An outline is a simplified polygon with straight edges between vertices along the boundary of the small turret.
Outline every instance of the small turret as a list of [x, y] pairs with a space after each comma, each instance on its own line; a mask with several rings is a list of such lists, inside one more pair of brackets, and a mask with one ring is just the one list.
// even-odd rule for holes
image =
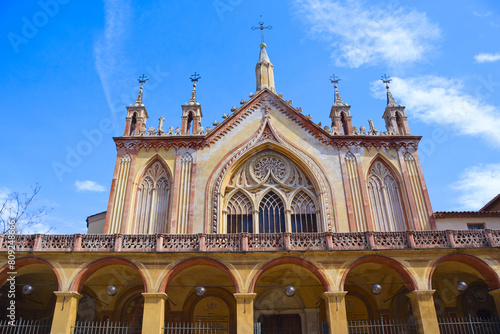
[[137, 98], [134, 104], [127, 107], [127, 114], [125, 127], [123, 136], [137, 136], [141, 134], [141, 129], [146, 127], [146, 123], [148, 116], [146, 109], [143, 103], [143, 85], [149, 79], [143, 74], [138, 80], [141, 85]]
[[191, 96], [189, 102], [182, 105], [183, 112], [182, 116], [181, 135], [196, 135], [200, 134], [201, 122], [202, 114], [201, 105], [197, 102], [196, 97], [196, 82], [201, 78], [196, 72], [189, 78], [193, 83], [193, 87], [191, 92]]
[[333, 74], [330, 79], [331, 82], [334, 83], [334, 102], [331, 109], [330, 117], [332, 121], [332, 134], [341, 134], [348, 135], [352, 134], [353, 130], [352, 123], [352, 117], [350, 114], [350, 109], [351, 107], [342, 101], [337, 85], [340, 79]]
[[393, 97], [391, 92], [389, 88], [389, 84], [392, 80], [389, 76], [384, 75], [381, 80], [386, 84], [387, 94], [387, 105], [383, 117], [385, 121], [387, 130], [390, 134], [399, 135], [410, 135], [410, 131], [408, 126], [407, 117], [405, 114], [405, 107], [397, 103]]

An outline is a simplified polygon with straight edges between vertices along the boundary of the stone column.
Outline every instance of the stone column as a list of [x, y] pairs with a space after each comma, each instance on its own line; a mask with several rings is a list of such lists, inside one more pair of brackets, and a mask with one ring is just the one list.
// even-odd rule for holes
[[56, 297], [56, 301], [52, 324], [51, 329], [51, 334], [72, 334], [72, 327], [75, 323], [77, 314], [78, 302], [82, 295], [77, 292], [68, 292], [54, 291]]
[[329, 292], [324, 292], [323, 297], [325, 299], [326, 309], [326, 314], [328, 325], [328, 334], [348, 334], [347, 318], [345, 302], [345, 296], [347, 293], [347, 291], [331, 291]]
[[435, 290], [416, 290], [406, 294], [410, 299], [412, 307], [414, 317], [417, 323], [418, 329], [418, 334], [432, 334], [440, 332], [438, 323], [434, 301], [433, 296]]
[[236, 300], [236, 318], [237, 334], [254, 334], [254, 309], [253, 302], [256, 296], [256, 293], [235, 293], [234, 296]]
[[497, 311], [497, 316], [500, 316], [500, 289], [495, 289], [497, 290], [490, 291], [489, 294], [493, 296], [495, 303]]
[[307, 331], [305, 331], [309, 334], [320, 334], [319, 313], [320, 309], [318, 308], [305, 308], [304, 311], [305, 311], [306, 319], [306, 327]]
[[142, 329], [142, 333], [163, 334], [164, 321], [165, 309], [165, 302], [168, 297], [166, 293], [142, 293], [144, 300], [143, 320]]

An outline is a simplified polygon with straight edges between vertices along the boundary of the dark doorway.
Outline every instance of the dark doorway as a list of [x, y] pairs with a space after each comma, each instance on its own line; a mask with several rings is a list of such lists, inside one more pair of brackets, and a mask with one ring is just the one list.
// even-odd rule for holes
[[259, 322], [261, 322], [261, 334], [301, 334], [301, 317], [297, 314], [276, 314], [274, 315], [261, 315], [259, 318]]

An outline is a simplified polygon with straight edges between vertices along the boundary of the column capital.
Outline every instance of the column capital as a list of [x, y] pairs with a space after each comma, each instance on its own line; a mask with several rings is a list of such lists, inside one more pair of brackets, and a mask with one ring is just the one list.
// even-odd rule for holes
[[236, 300], [247, 299], [255, 300], [254, 299], [256, 298], [257, 294], [255, 293], [234, 293], [233, 295]]
[[168, 298], [168, 296], [166, 293], [160, 292], [149, 292], [147, 293], [141, 293], [141, 295], [145, 298], [143, 299], [148, 299], [159, 298], [165, 300], [169, 299]]
[[78, 300], [83, 297], [81, 294], [75, 291], [54, 291], [54, 294], [58, 297], [66, 297], [75, 298]]
[[348, 292], [346, 291], [327, 291], [323, 293], [322, 297], [327, 300], [336, 297], [334, 298], [340, 297], [344, 298], [345, 296]]
[[415, 290], [408, 293], [407, 296], [411, 298], [411, 297], [416, 296], [416, 297], [425, 296], [433, 296], [436, 290]]

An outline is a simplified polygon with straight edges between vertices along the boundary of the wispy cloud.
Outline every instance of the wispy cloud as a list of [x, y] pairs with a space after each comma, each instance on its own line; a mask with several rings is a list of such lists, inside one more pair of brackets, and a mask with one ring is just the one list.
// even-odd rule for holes
[[0, 187], [0, 202], [4, 202], [8, 197], [11, 192], [9, 188], [5, 187]]
[[481, 12], [473, 11], [473, 15], [477, 17], [487, 17], [492, 15], [492, 12], [490, 11], [485, 12]]
[[424, 60], [433, 48], [433, 42], [440, 37], [440, 30], [437, 24], [430, 22], [425, 13], [391, 5], [371, 5], [361, 0], [342, 1], [328, 0], [296, 0], [295, 4], [299, 15], [304, 18], [307, 24], [311, 26], [310, 31], [313, 36], [327, 41], [333, 50], [332, 56], [336, 61], [336, 65], [356, 68], [365, 65], [371, 65], [382, 63], [392, 66], [410, 63]]
[[459, 180], [452, 185], [452, 188], [461, 192], [458, 201], [461, 205], [461, 209], [468, 210], [478, 210], [494, 197], [500, 193], [500, 178], [497, 176], [500, 175], [500, 163], [496, 164], [490, 164], [474, 166], [467, 169], [461, 174]]
[[492, 62], [500, 61], [500, 53], [494, 53], [496, 54], [488, 53], [480, 53], [482, 54], [475, 55], [474, 58], [477, 63], [481, 63]]
[[83, 191], [98, 192], [102, 192], [107, 191], [105, 187], [93, 181], [87, 180], [84, 181], [77, 181], [76, 180], [75, 185], [78, 191]]
[[124, 54], [123, 50], [126, 33], [130, 26], [130, 16], [131, 8], [129, 0], [104, 0], [105, 20], [105, 30], [95, 43], [94, 48], [95, 65], [109, 106], [114, 124], [117, 125], [115, 105], [114, 104], [112, 87], [117, 85], [112, 79], [124, 74]]
[[[391, 90], [397, 101], [407, 107], [407, 112], [413, 117], [417, 118], [426, 123], [443, 125], [453, 129], [458, 134], [480, 136], [499, 146], [500, 142], [500, 108], [485, 102], [479, 97], [475, 96], [465, 89], [463, 80], [452, 79], [436, 76], [421, 76], [412, 78], [393, 78]], [[383, 98], [385, 93], [381, 83], [373, 83], [372, 89], [377, 97]]]

